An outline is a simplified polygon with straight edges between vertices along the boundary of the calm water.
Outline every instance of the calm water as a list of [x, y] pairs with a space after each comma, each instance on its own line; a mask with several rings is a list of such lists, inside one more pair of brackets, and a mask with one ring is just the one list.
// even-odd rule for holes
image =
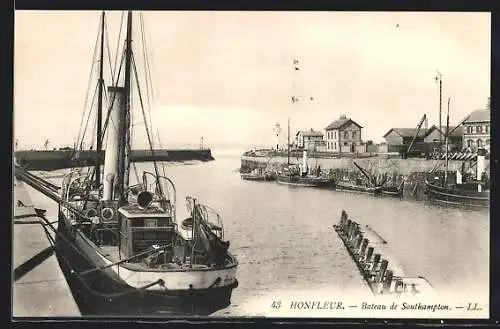
[[[489, 213], [438, 207], [421, 202], [382, 198], [311, 188], [290, 187], [272, 182], [254, 182], [241, 180], [238, 171], [240, 163], [238, 156], [216, 156], [216, 161], [191, 165], [171, 164], [166, 168], [167, 174], [175, 183], [177, 189], [178, 221], [188, 216], [184, 203], [185, 196], [189, 195], [218, 210], [224, 222], [226, 238], [231, 242], [230, 250], [239, 260], [238, 274], [239, 287], [233, 291], [232, 305], [214, 315], [253, 315], [254, 305], [265, 301], [277, 291], [334, 291], [338, 293], [353, 293], [367, 290], [332, 225], [338, 222], [342, 208], [362, 226], [369, 225], [389, 243], [375, 247], [376, 251], [390, 256], [393, 264], [409, 275], [424, 275], [438, 292], [467, 296], [472, 293], [476, 300], [488, 303], [489, 293]], [[139, 174], [144, 170], [152, 170], [152, 164], [136, 164]]]

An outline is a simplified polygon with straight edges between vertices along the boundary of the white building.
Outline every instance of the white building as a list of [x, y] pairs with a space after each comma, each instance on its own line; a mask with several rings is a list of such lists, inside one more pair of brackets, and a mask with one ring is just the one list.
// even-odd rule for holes
[[489, 153], [490, 149], [490, 110], [486, 109], [481, 110], [477, 110], [472, 112], [468, 118], [463, 124], [463, 149], [469, 149], [475, 151], [478, 149], [485, 148]]

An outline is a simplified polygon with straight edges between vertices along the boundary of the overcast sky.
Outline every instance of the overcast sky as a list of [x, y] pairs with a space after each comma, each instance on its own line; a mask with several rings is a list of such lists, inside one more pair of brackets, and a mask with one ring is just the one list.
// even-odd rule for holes
[[[159, 132], [164, 146], [198, 144], [201, 136], [212, 147], [243, 148], [274, 143], [273, 128], [278, 121], [286, 135], [286, 121], [290, 118], [292, 131], [312, 128], [321, 130], [344, 113], [363, 126], [362, 138], [383, 141], [382, 135], [393, 127], [415, 127], [425, 112], [429, 118], [429, 126], [438, 123], [439, 89], [434, 80], [438, 69], [443, 75], [443, 124], [445, 123], [447, 98], [451, 96], [450, 123], [460, 120], [473, 110], [484, 107], [490, 94], [490, 13], [440, 13], [258, 12], [164, 12], [143, 12], [151, 65], [154, 94], [153, 124]], [[81, 11], [15, 11], [14, 99], [14, 133], [21, 147], [41, 147], [46, 138], [55, 147], [73, 144], [80, 125], [101, 12]], [[121, 12], [108, 12], [107, 18], [111, 57], [115, 55]], [[134, 28], [134, 49], [138, 63], [142, 58], [138, 19], [136, 14]], [[289, 101], [292, 95], [308, 97], [294, 104]], [[144, 138], [133, 141], [140, 148], [146, 142]], [[294, 70], [293, 57], [299, 61], [299, 71]]]

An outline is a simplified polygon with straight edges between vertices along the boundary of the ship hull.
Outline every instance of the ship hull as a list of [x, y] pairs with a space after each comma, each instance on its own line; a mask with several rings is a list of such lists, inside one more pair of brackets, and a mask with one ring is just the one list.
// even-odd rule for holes
[[340, 191], [347, 191], [359, 193], [364, 194], [377, 195], [381, 193], [383, 188], [379, 187], [366, 187], [354, 185], [338, 183], [335, 188]]
[[480, 192], [474, 191], [458, 190], [451, 188], [443, 187], [432, 184], [426, 180], [425, 185], [425, 192], [429, 200], [442, 204], [453, 206], [473, 208], [489, 208], [490, 202], [489, 192]]
[[309, 187], [329, 187], [333, 185], [333, 180], [328, 178], [306, 177], [302, 177], [285, 175], [277, 176], [277, 182], [281, 184], [296, 186]]
[[256, 181], [271, 181], [275, 180], [275, 177], [267, 175], [256, 175], [246, 174], [242, 174], [240, 175], [243, 180]]
[[[179, 271], [165, 272], [161, 271], [133, 273], [124, 266], [112, 266], [102, 270], [98, 270], [84, 274], [79, 273], [111, 264], [82, 234], [70, 234], [63, 226], [57, 229], [59, 233], [56, 240], [57, 258], [82, 313], [86, 315], [120, 315], [125, 316], [136, 315], [208, 315], [230, 305], [232, 291], [239, 284], [235, 278], [236, 266], [217, 270], [209, 270]], [[164, 281], [164, 286], [158, 284], [142, 289], [140, 289], [160, 278]], [[223, 280], [218, 284], [213, 284], [218, 276]], [[193, 283], [193, 288], [189, 289], [188, 281]], [[178, 289], [181, 284], [183, 289]]]

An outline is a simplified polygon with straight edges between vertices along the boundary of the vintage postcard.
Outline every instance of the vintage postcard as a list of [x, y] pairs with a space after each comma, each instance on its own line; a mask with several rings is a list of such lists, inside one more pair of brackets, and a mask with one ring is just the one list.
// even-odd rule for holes
[[19, 10], [15, 12], [14, 62], [14, 126], [12, 312], [14, 318], [34, 317], [143, 316], [233, 318], [237, 317], [489, 319], [490, 223], [490, 13], [440, 12], [191, 11], [69, 11]]

